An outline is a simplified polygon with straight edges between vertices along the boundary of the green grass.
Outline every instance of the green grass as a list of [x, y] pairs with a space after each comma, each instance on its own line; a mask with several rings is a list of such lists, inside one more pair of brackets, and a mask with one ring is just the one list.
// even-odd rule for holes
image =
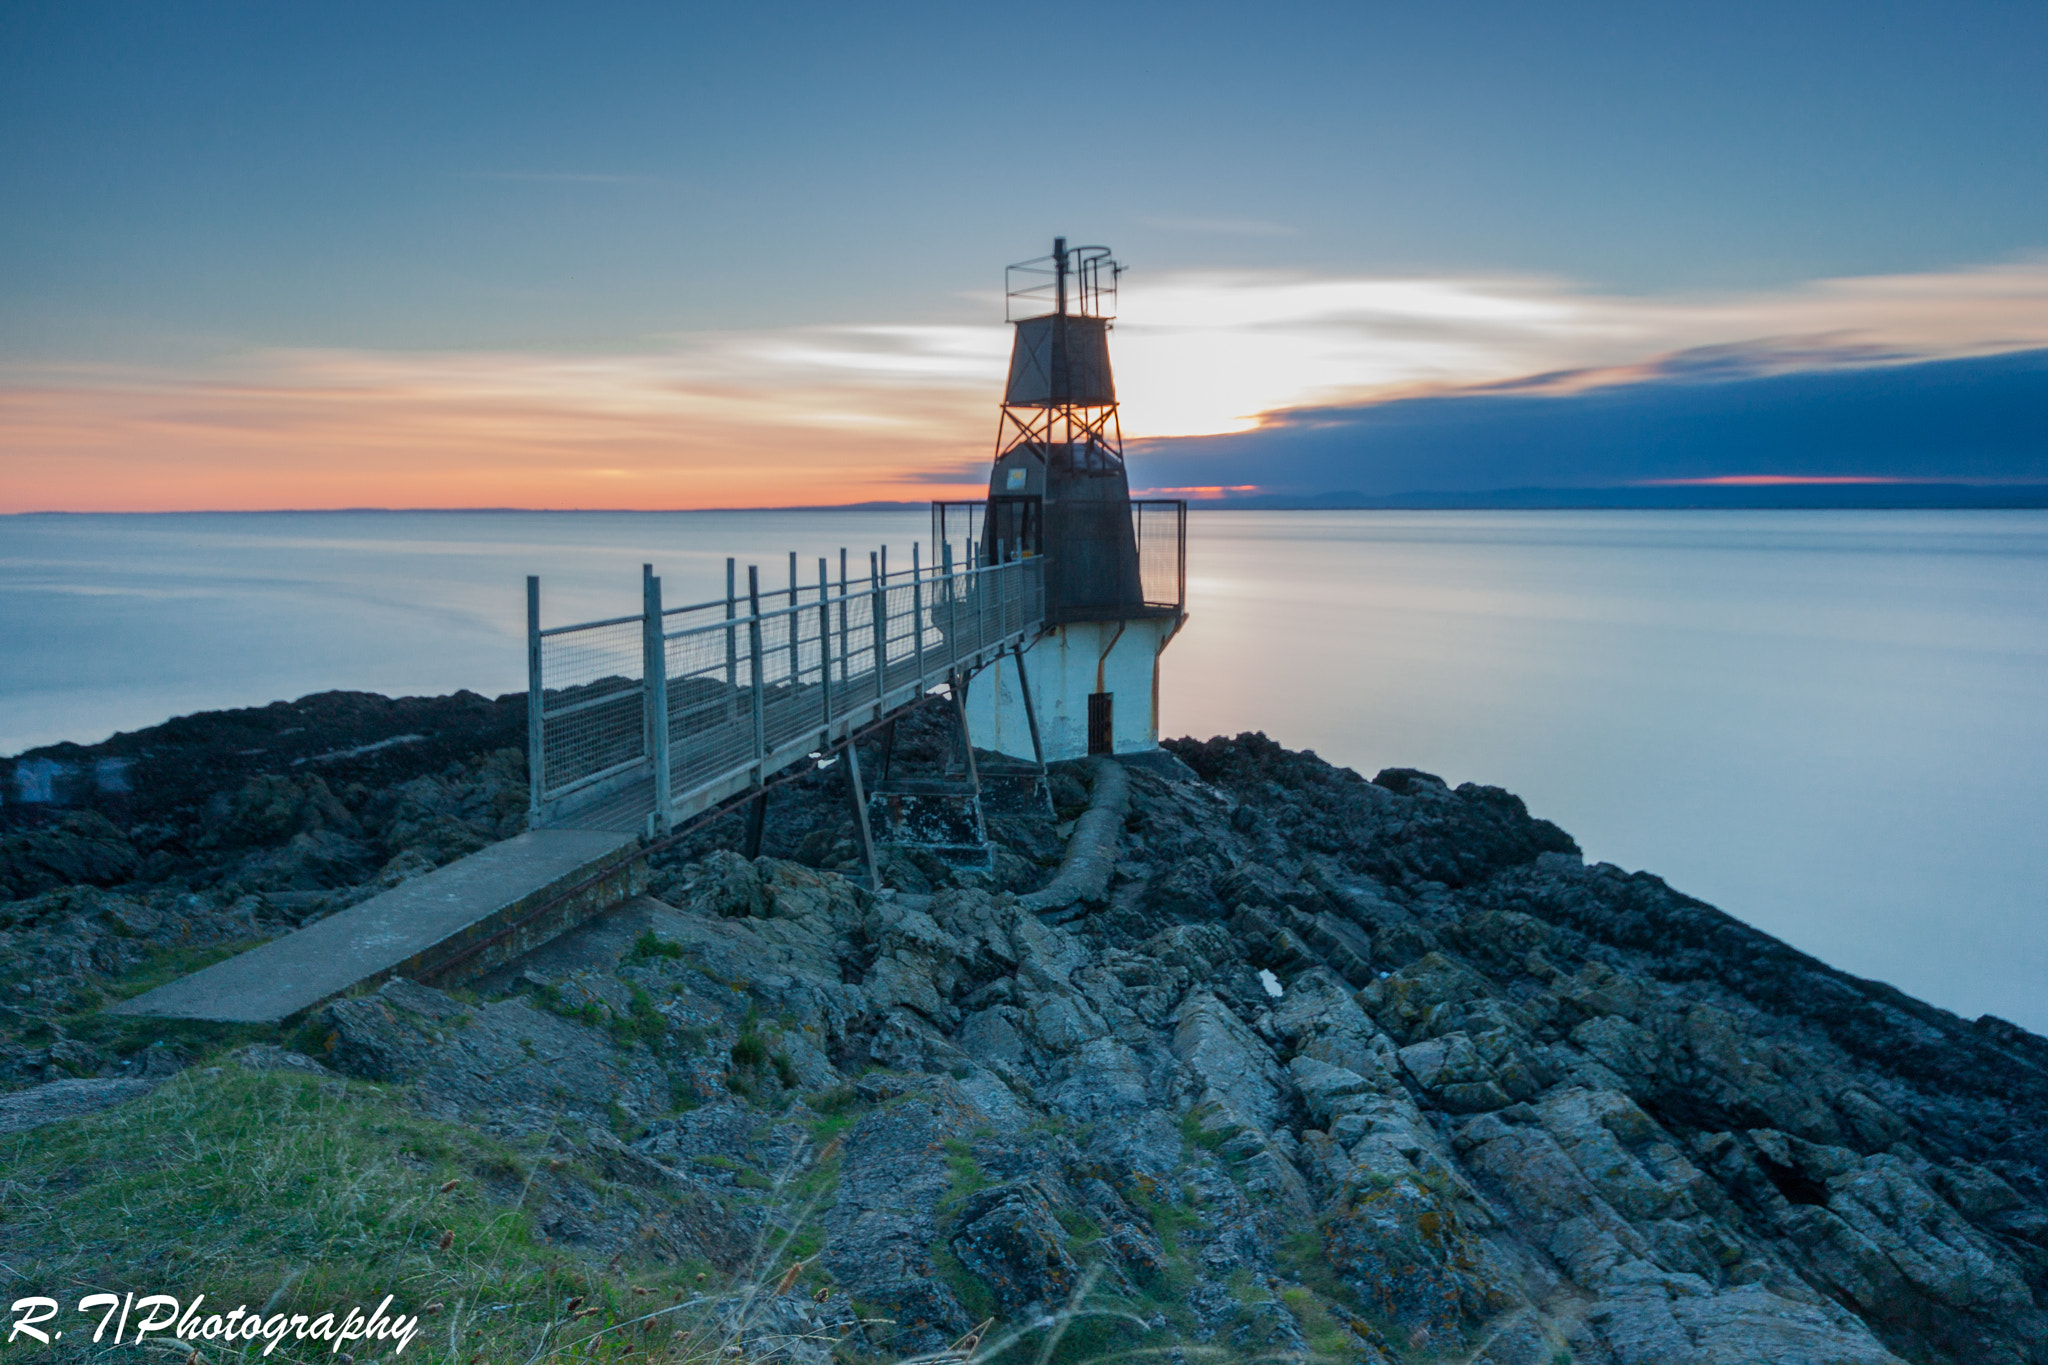
[[1205, 1127], [1198, 1108], [1189, 1112], [1182, 1117], [1180, 1127], [1184, 1141], [1192, 1148], [1213, 1152], [1219, 1149], [1241, 1130], [1234, 1127]]
[[651, 929], [646, 931], [637, 939], [627, 955], [626, 962], [645, 962], [659, 959], [680, 960], [686, 953], [682, 945], [660, 939]]
[[951, 1222], [967, 1199], [991, 1183], [974, 1155], [968, 1143], [958, 1138], [945, 1140], [944, 1146], [949, 1175], [949, 1189], [936, 1206], [942, 1232], [949, 1233]]
[[319, 1312], [336, 1303], [374, 1305], [386, 1292], [398, 1296], [397, 1310], [415, 1312], [431, 1303], [504, 1304], [487, 1324], [467, 1327], [459, 1314], [435, 1324], [435, 1331], [495, 1337], [520, 1326], [535, 1334], [564, 1296], [606, 1290], [581, 1262], [536, 1241], [524, 1207], [536, 1156], [457, 1125], [435, 1123], [389, 1101], [378, 1087], [227, 1067], [212, 1075], [187, 1070], [142, 1100], [85, 1118], [0, 1139], [0, 1167], [8, 1171], [0, 1227], [6, 1260], [30, 1282], [206, 1296], [221, 1307], [263, 1304], [288, 1284], [278, 1310]]
[[[241, 1306], [310, 1314], [396, 1297], [392, 1312], [426, 1314], [404, 1360], [449, 1365], [562, 1359], [703, 1362], [730, 1360], [715, 1324], [689, 1321], [674, 1306], [689, 1290], [723, 1291], [725, 1278], [698, 1263], [670, 1267], [632, 1250], [601, 1266], [540, 1238], [532, 1221], [550, 1182], [578, 1182], [609, 1203], [642, 1201], [637, 1192], [607, 1183], [592, 1168], [551, 1157], [543, 1135], [526, 1144], [498, 1141], [469, 1126], [426, 1118], [379, 1086], [228, 1066], [181, 1072], [145, 1098], [96, 1114], [0, 1138], [0, 1259], [25, 1283], [67, 1300], [95, 1290], [205, 1296], [210, 1311]], [[278, 1361], [334, 1357], [287, 1343], [272, 1357]], [[52, 1360], [91, 1355], [67, 1335]], [[597, 1312], [571, 1318], [564, 1305], [577, 1296]], [[779, 1270], [786, 1248], [768, 1248]], [[628, 1326], [657, 1308], [663, 1316]]]
[[153, 953], [138, 967], [103, 985], [104, 994], [116, 1001], [128, 999], [268, 942], [268, 937], [254, 937], [205, 947], [164, 949]]
[[1324, 1359], [1341, 1359], [1357, 1350], [1352, 1333], [1334, 1318], [1327, 1307], [1312, 1290], [1302, 1287], [1283, 1289], [1280, 1298], [1296, 1318], [1315, 1355]]
[[634, 1042], [643, 1042], [656, 1052], [662, 1051], [666, 1041], [667, 1021], [659, 1012], [649, 994], [639, 986], [633, 986], [630, 993], [628, 1013], [624, 1016], [614, 1016], [607, 1025], [616, 1043], [629, 1049]]
[[768, 1059], [768, 1044], [756, 1030], [754, 1022], [750, 1016], [730, 1050], [730, 1059], [734, 1067], [745, 1069], [759, 1069]]

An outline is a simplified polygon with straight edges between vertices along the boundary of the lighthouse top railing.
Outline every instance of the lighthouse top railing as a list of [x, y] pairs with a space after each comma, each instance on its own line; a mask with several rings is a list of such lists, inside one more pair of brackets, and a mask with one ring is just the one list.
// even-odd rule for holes
[[1109, 248], [1101, 246], [1082, 246], [1065, 249], [1066, 277], [1062, 281], [1059, 253], [1008, 266], [1005, 273], [1006, 322], [1063, 311], [1071, 315], [1113, 319], [1117, 310], [1118, 285], [1122, 268], [1112, 257]]
[[529, 758], [530, 824], [625, 830], [665, 828], [765, 784], [777, 774], [837, 746], [953, 677], [972, 672], [1037, 635], [1044, 618], [1043, 560], [1007, 545], [983, 563], [941, 541], [940, 564], [927, 567], [915, 546], [910, 567], [891, 571], [877, 553], [857, 572], [842, 551], [837, 566], [821, 557], [807, 573], [792, 554], [787, 587], [766, 587], [752, 566], [743, 585], [729, 560], [726, 597], [670, 608], [663, 606], [660, 579], [644, 570], [641, 613], [570, 625], [541, 627], [539, 579], [528, 578]]

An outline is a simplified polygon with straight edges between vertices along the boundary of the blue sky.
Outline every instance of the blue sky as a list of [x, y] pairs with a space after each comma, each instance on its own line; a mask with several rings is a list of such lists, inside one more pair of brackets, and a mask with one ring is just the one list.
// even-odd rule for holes
[[[285, 454], [266, 503], [365, 499], [325, 469], [351, 421], [424, 474], [400, 495], [488, 502], [491, 479], [547, 498], [579, 476], [621, 479], [620, 505], [674, 505], [690, 489], [742, 497], [741, 470], [868, 495], [878, 451], [897, 451], [899, 483], [985, 459], [1002, 331], [989, 299], [1005, 262], [1041, 252], [1054, 232], [1112, 244], [1130, 264], [1128, 397], [1140, 435], [1239, 431], [1263, 412], [1382, 396], [1390, 385], [1494, 383], [1524, 367], [1622, 364], [1693, 346], [1743, 341], [1731, 312], [1774, 312], [1760, 339], [1815, 329], [1786, 311], [1845, 280], [1892, 280], [1886, 344], [1940, 356], [2042, 343], [2013, 317], [2036, 300], [2048, 238], [2048, 6], [2030, 3], [1716, 5], [1128, 5], [1039, 13], [997, 6], [63, 3], [0, 6], [0, 379], [9, 402], [1, 457], [35, 506], [80, 502], [126, 470], [143, 504], [246, 484], [265, 447]], [[1452, 282], [1444, 291], [1559, 304], [1627, 324], [1530, 346], [1467, 345], [1456, 308], [1386, 326], [1338, 307], [1232, 321], [1248, 299], [1390, 281]], [[506, 392], [567, 395], [524, 425], [526, 452], [495, 466], [479, 409]], [[1210, 372], [1144, 350], [1146, 289], [1176, 305]], [[1960, 272], [1983, 316], [1920, 326], [1919, 305]], [[1285, 332], [1317, 359], [1233, 356]], [[1392, 363], [1386, 353], [1449, 337], [1427, 365]], [[1986, 270], [2016, 272], [1998, 298], [1979, 289]], [[673, 410], [646, 396], [685, 389], [694, 399]], [[1236, 403], [1220, 424], [1199, 401]]]

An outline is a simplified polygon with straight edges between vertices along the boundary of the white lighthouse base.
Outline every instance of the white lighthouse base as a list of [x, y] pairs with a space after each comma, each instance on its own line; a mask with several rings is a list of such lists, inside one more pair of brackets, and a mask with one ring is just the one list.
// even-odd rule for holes
[[[1023, 661], [1047, 763], [1088, 755], [1090, 695], [1110, 694], [1112, 752], [1120, 754], [1146, 752], [1158, 749], [1158, 667], [1160, 655], [1181, 622], [1172, 618], [1073, 623], [1054, 628], [1024, 650]], [[1029, 760], [1034, 757], [1029, 723], [1020, 689], [1016, 659], [1008, 656], [976, 675], [967, 689], [966, 706], [974, 746]]]

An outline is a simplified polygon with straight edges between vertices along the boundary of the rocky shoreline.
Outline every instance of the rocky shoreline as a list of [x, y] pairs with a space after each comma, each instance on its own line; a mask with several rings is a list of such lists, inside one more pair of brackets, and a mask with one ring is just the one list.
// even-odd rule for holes
[[[2048, 1041], [1992, 1017], [1971, 1022], [1828, 967], [1647, 875], [1583, 862], [1573, 841], [1506, 792], [1395, 768], [1368, 779], [1255, 736], [1172, 743], [1147, 761], [1056, 771], [1053, 815], [1021, 805], [990, 822], [1004, 850], [987, 874], [900, 854], [885, 867], [886, 895], [860, 890], [836, 774], [820, 772], [778, 791], [764, 858], [740, 859], [730, 821], [656, 860], [647, 896], [455, 994], [403, 983], [334, 1004], [276, 1036], [111, 1022], [99, 1006], [230, 948], [288, 930], [523, 827], [523, 698], [321, 696], [22, 755], [0, 774], [0, 1084], [162, 1078], [196, 1061], [372, 1081], [407, 1109], [562, 1155], [494, 1195], [525, 1213], [533, 1237], [613, 1267], [643, 1261], [742, 1274], [764, 1228], [781, 1227], [806, 1250], [783, 1316], [849, 1359], [943, 1349], [987, 1318], [1023, 1328], [1085, 1295], [1104, 1315], [1074, 1320], [1061, 1359], [1132, 1350], [1379, 1362], [2048, 1362]], [[1061, 859], [1084, 818], [1111, 851], [1077, 873]], [[48, 1250], [0, 1219], [0, 1260], [31, 1266]], [[937, 723], [901, 736], [899, 753], [942, 753]], [[785, 1171], [826, 1172], [793, 1204]]]

